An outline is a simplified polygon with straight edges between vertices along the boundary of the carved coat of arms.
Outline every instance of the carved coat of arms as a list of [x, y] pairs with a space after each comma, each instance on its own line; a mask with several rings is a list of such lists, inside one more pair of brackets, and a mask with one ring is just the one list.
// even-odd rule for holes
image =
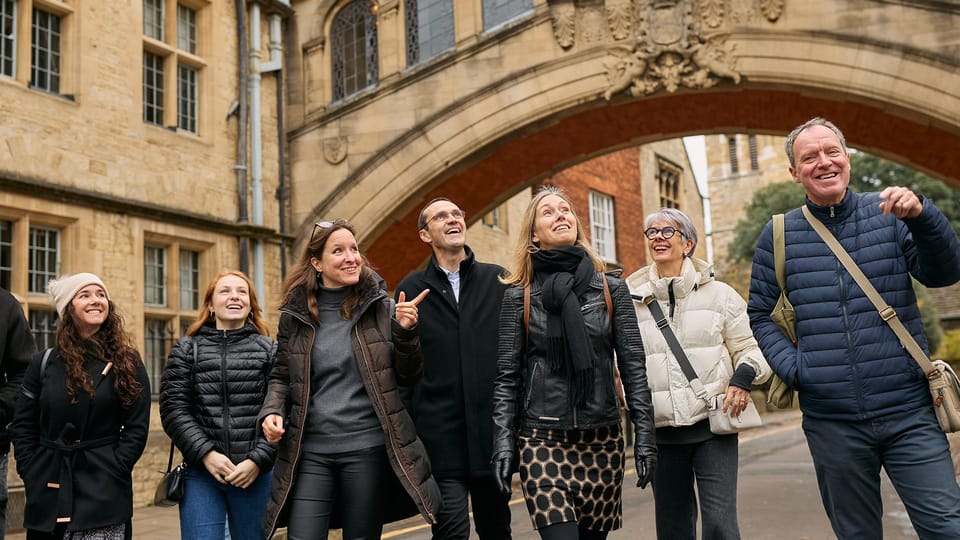
[[727, 42], [724, 25], [744, 23], [745, 14], [761, 14], [771, 23], [776, 22], [782, 12], [786, 0], [736, 0], [736, 6], [725, 0], [549, 0], [557, 44], [565, 50], [592, 45], [597, 40], [595, 25], [591, 25], [590, 39], [578, 32], [578, 23], [585, 15], [589, 5], [592, 15], [601, 3], [607, 18], [606, 38], [608, 55], [604, 62], [609, 83], [604, 95], [607, 100], [624, 91], [636, 96], [651, 94], [660, 91], [674, 92], [681, 87], [698, 89], [712, 87], [727, 79], [738, 85], [743, 77], [737, 69], [733, 46]]

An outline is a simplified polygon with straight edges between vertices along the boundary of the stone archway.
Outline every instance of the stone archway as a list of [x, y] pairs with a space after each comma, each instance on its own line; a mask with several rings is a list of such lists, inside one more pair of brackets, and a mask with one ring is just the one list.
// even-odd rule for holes
[[[688, 134], [718, 132], [785, 133], [814, 114], [830, 118], [843, 129], [850, 144], [903, 162], [960, 186], [960, 92], [960, 73], [960, 55], [955, 48], [925, 49], [914, 45], [907, 25], [883, 41], [838, 15], [831, 31], [808, 28], [804, 13], [825, 5], [853, 9], [853, 2], [788, 2], [782, 14], [735, 21], [721, 18], [713, 33], [701, 32], [712, 24], [706, 8], [717, 3], [620, 1], [606, 4], [632, 5], [639, 16], [618, 40], [615, 24], [606, 29], [606, 39], [589, 46], [582, 34], [590, 16], [570, 2], [541, 2], [536, 16], [492, 45], [481, 41], [433, 72], [403, 78], [295, 130], [291, 141], [295, 182], [298, 171], [297, 155], [307, 157], [332, 139], [350, 147], [351, 156], [335, 163], [308, 157], [300, 163], [329, 171], [328, 182], [318, 192], [317, 204], [293, 212], [302, 219], [301, 232], [318, 216], [345, 216], [357, 225], [361, 242], [372, 259], [391, 262], [385, 276], [392, 283], [423, 258], [419, 250], [410, 250], [418, 207], [429, 197], [452, 194], [474, 217], [544, 175], [614, 148]], [[491, 55], [502, 60], [524, 58], [499, 72], [476, 74], [488, 84], [473, 84], [468, 93], [448, 100], [436, 98], [437, 89], [462, 87], [464, 73], [488, 65]], [[945, 15], [902, 6], [874, 8], [873, 18], [910, 15], [918, 26]], [[681, 22], [700, 16], [698, 24], [681, 25], [675, 34], [650, 32], [649, 20], [679, 14]], [[548, 51], [529, 52], [530, 39], [553, 38]], [[404, 115], [404, 107], [423, 102], [428, 92], [431, 104]], [[396, 129], [407, 118], [423, 118], [408, 129]], [[733, 2], [755, 7], [754, 16], [769, 2]], [[574, 25], [561, 25], [571, 8]], [[960, 21], [957, 13], [946, 13], [951, 20]]]

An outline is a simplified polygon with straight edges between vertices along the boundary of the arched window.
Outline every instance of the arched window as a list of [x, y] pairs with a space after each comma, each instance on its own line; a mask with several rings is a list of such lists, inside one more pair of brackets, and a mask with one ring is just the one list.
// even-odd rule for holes
[[340, 100], [365, 88], [375, 85], [378, 81], [378, 66], [376, 17], [370, 10], [368, 0], [354, 0], [340, 11], [334, 19], [331, 32], [332, 75], [334, 100]]
[[405, 0], [405, 16], [407, 55], [407, 65], [411, 67], [440, 53], [453, 48], [455, 43], [454, 26], [453, 0]]

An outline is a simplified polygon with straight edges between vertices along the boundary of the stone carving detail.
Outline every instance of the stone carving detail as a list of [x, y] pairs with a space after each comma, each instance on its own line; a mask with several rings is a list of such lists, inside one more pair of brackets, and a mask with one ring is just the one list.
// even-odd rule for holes
[[703, 23], [710, 28], [717, 28], [723, 23], [724, 15], [724, 0], [700, 0], [700, 12]]
[[566, 50], [573, 46], [575, 42], [575, 19], [576, 9], [570, 0], [565, 2], [551, 2], [550, 9], [552, 17], [554, 34], [555, 39], [560, 47]]
[[604, 61], [609, 85], [604, 94], [607, 99], [625, 91], [637, 97], [659, 91], [676, 92], [680, 87], [700, 89], [714, 86], [726, 78], [738, 85], [743, 77], [737, 69], [733, 43], [727, 40], [729, 26], [763, 22], [761, 16], [771, 23], [778, 21], [784, 12], [787, 0], [546, 0], [552, 17], [554, 36], [559, 46], [565, 50], [587, 46], [609, 39], [608, 56]]
[[610, 85], [603, 95], [608, 100], [626, 89], [634, 97], [654, 93], [662, 88], [671, 93], [682, 87], [700, 89], [712, 87], [719, 83], [721, 77], [731, 79], [736, 83], [741, 82], [741, 75], [737, 72], [732, 54], [733, 46], [726, 44], [726, 37], [716, 37], [680, 49], [666, 48], [655, 54], [638, 47], [614, 46], [609, 51], [613, 59], [604, 63]]
[[623, 1], [617, 3], [612, 0], [608, 0], [606, 7], [606, 11], [607, 19], [611, 35], [617, 41], [625, 39], [632, 35], [632, 6], [629, 0]]
[[785, 4], [785, 0], [760, 0], [759, 3], [760, 10], [767, 19], [768, 21], [773, 22], [777, 21], [782, 14]]
[[692, 6], [693, 0], [644, 0], [640, 13], [641, 28], [638, 37], [631, 43], [618, 44], [609, 48], [609, 56], [605, 64], [609, 86], [603, 95], [607, 100], [625, 90], [634, 96], [651, 94], [662, 89], [671, 93], [682, 87], [699, 89], [712, 87], [719, 83], [721, 78], [728, 78], [739, 84], [741, 77], [736, 68], [732, 45], [728, 44], [724, 35], [703, 36], [699, 34], [697, 21], [702, 19], [695, 16]]
[[587, 44], [605, 41], [607, 29], [606, 20], [601, 8], [593, 6], [582, 8], [579, 19], [580, 21], [580, 37], [583, 43]]
[[347, 137], [331, 137], [322, 140], [323, 154], [327, 162], [335, 165], [341, 163], [347, 156]]
[[736, 24], [743, 24], [752, 22], [756, 17], [756, 13], [757, 9], [756, 0], [729, 0], [730, 4], [729, 17], [731, 21]]

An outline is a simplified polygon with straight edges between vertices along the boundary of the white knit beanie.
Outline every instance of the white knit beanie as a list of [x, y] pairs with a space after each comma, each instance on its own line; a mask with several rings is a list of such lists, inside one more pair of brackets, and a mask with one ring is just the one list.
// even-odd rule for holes
[[78, 274], [63, 276], [59, 279], [49, 281], [47, 289], [56, 307], [57, 313], [60, 317], [63, 317], [65, 310], [72, 300], [81, 289], [89, 285], [98, 285], [103, 289], [108, 301], [110, 298], [109, 292], [101, 279], [93, 273], [79, 273]]

